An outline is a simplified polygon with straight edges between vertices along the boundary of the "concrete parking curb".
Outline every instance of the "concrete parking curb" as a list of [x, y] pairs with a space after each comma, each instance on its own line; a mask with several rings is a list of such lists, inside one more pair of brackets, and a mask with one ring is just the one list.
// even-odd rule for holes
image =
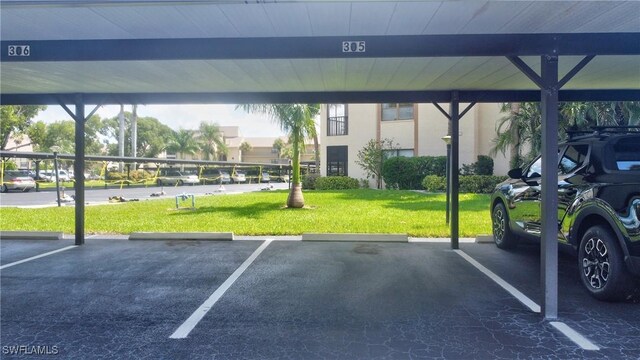
[[482, 234], [484, 235], [477, 235], [476, 238], [475, 242], [478, 243], [492, 243], [494, 242], [493, 237], [492, 235], [486, 235]]
[[0, 231], [0, 239], [23, 240], [60, 240], [64, 237], [62, 232], [50, 232], [28, 231]]
[[362, 234], [340, 233], [304, 233], [302, 236], [302, 241], [325, 241], [370, 242], [408, 242], [408, 234]]
[[191, 232], [187, 233], [181, 232], [160, 233], [156, 232], [137, 232], [129, 234], [129, 240], [196, 240], [219, 241], [229, 241], [234, 240], [234, 234], [231, 232]]

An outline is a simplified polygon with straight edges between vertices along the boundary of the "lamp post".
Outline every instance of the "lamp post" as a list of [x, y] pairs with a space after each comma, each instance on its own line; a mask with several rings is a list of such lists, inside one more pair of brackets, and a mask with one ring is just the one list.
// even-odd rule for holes
[[449, 224], [450, 210], [449, 211], [450, 203], [450, 174], [451, 142], [451, 135], [447, 135], [440, 138], [445, 142], [446, 146], [446, 204], [446, 224]]

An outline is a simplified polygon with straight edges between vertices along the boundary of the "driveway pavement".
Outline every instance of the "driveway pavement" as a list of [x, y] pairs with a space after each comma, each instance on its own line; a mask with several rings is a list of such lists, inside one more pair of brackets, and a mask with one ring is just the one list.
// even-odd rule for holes
[[[0, 323], [3, 358], [28, 355], [10, 355], [8, 351], [20, 347], [56, 351], [60, 357], [75, 359], [183, 359], [393, 359], [397, 358], [484, 359], [544, 358], [557, 359], [640, 359], [640, 316], [637, 302], [610, 304], [591, 299], [580, 287], [571, 269], [574, 259], [562, 256], [560, 267], [560, 320], [600, 347], [600, 351], [585, 350], [550, 325], [444, 243], [379, 243], [240, 240], [236, 241], [135, 241], [88, 238], [86, 244], [12, 266], [15, 261], [72, 245], [71, 240], [45, 241], [2, 240], [0, 249], [2, 314]], [[508, 254], [489, 244], [460, 244], [465, 253], [536, 301], [539, 287], [538, 250], [526, 247]]]

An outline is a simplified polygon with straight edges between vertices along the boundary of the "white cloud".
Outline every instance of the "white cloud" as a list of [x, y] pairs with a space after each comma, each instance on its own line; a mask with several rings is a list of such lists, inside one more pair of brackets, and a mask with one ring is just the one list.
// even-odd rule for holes
[[[239, 126], [241, 135], [248, 137], [267, 137], [284, 135], [278, 126], [265, 116], [254, 114], [249, 114], [241, 110], [235, 110], [235, 105], [219, 105], [182, 104], [178, 105], [138, 105], [138, 115], [154, 117], [163, 123], [176, 130], [180, 128], [189, 129], [196, 129], [202, 121], [213, 122], [225, 126]], [[48, 123], [60, 120], [67, 120], [71, 117], [59, 106], [49, 106], [46, 110], [40, 113], [34, 120], [41, 120]], [[97, 113], [100, 117], [105, 118], [117, 116], [120, 109], [120, 105], [108, 105], [100, 108]], [[131, 105], [125, 105], [125, 111], [131, 111]], [[87, 106], [85, 112], [93, 110], [92, 106]]]

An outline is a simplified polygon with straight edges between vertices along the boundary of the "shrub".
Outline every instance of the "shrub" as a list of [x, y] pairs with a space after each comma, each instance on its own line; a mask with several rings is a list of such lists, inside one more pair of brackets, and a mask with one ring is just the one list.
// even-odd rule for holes
[[[459, 177], [460, 193], [491, 193], [499, 183], [507, 179], [507, 177], [503, 176], [475, 175], [465, 175]], [[446, 178], [437, 176], [426, 176], [422, 183], [423, 187], [428, 191], [433, 192], [446, 191]]]
[[479, 155], [475, 164], [475, 174], [478, 175], [489, 175], [489, 176], [493, 175], [494, 167], [494, 162], [492, 158], [488, 156], [484, 155]]
[[420, 177], [417, 182], [420, 183], [425, 176], [430, 175], [442, 176], [446, 176], [446, 164], [447, 160], [446, 156], [422, 156], [420, 157], [411, 158], [415, 163], [417, 173], [415, 174]]
[[319, 177], [320, 179], [320, 174], [314, 173], [308, 173], [303, 177], [302, 184], [302, 188], [304, 189], [311, 190], [316, 189], [316, 182]]
[[494, 163], [492, 158], [488, 156], [484, 155], [480, 155], [477, 157], [477, 161], [471, 164], [463, 164], [461, 174], [466, 176], [467, 175], [493, 175]]
[[407, 190], [410, 189], [421, 189], [423, 180], [425, 176], [430, 175], [445, 176], [446, 172], [446, 157], [442, 156], [435, 157], [427, 156], [422, 157], [415, 157], [411, 158], [403, 157], [395, 157], [387, 159], [383, 166], [383, 178], [387, 188]]
[[114, 171], [108, 171], [105, 176], [106, 180], [113, 180], [117, 181], [126, 179], [126, 173], [121, 173]]
[[468, 176], [460, 176], [460, 188], [461, 192], [468, 193], [490, 193], [494, 190], [496, 185], [506, 179], [506, 177], [502, 177], [487, 175], [472, 175]]
[[11, 160], [8, 160], [3, 162], [4, 170], [17, 170], [18, 168], [15, 162]]
[[422, 185], [425, 190], [429, 192], [442, 192], [446, 191], [446, 177], [442, 176], [432, 175], [427, 175], [423, 180]]
[[315, 186], [316, 190], [336, 190], [355, 189], [359, 189], [359, 184], [358, 180], [350, 177], [342, 176], [331, 176], [327, 177], [320, 177], [316, 179]]
[[415, 162], [411, 160], [413, 158], [401, 157], [393, 157], [384, 161], [382, 174], [385, 182], [385, 186], [389, 189], [412, 189], [414, 186], [413, 181], [416, 175]]

